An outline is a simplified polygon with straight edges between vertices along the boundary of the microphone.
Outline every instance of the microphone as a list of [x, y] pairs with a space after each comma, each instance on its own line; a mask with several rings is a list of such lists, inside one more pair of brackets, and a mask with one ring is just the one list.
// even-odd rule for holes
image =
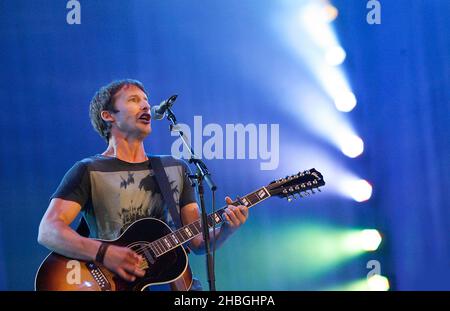
[[166, 100], [165, 100], [158, 105], [154, 106], [152, 106], [150, 111], [151, 117], [151, 118], [155, 120], [159, 120], [163, 119], [166, 115], [167, 110], [172, 107], [177, 97], [177, 95], [172, 95], [171, 97]]

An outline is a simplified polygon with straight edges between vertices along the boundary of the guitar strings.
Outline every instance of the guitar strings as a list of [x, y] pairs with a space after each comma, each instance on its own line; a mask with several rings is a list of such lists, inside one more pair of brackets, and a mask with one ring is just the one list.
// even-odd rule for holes
[[[171, 250], [175, 249], [176, 247], [180, 246], [189, 240], [196, 236], [201, 234], [201, 232], [200, 232], [196, 234], [195, 234], [191, 237], [190, 237], [183, 242], [182, 243], [178, 243], [174, 246], [171, 245], [169, 249], [166, 249], [167, 247], [163, 242], [159, 242], [164, 246], [161, 247], [154, 243], [159, 240], [161, 239], [158, 239], [152, 242], [147, 242], [146, 244], [142, 243], [136, 244], [140, 247], [138, 249], [134, 250], [138, 255], [144, 255], [145, 258], [145, 251], [149, 249], [150, 249], [155, 256], [158, 257], [166, 253]], [[223, 221], [222, 216], [218, 215], [222, 222]], [[163, 252], [159, 251], [159, 247], [163, 249]], [[131, 246], [130, 249], [132, 249]]]
[[[142, 243], [136, 244], [140, 247], [134, 250], [138, 255], [144, 255], [145, 259], [146, 257], [146, 250], [151, 250], [153, 255], [157, 258], [183, 244], [194, 237], [201, 234], [201, 232], [198, 233], [193, 235], [193, 236], [181, 243], [179, 243], [174, 246], [171, 245], [169, 249], [166, 249], [167, 246], [160, 242], [163, 246], [162, 247], [155, 244], [155, 242], [161, 239], [158, 239], [152, 242], [147, 242], [146, 244]], [[215, 213], [219, 218], [221, 221], [218, 223], [216, 225], [224, 221], [222, 217], [224, 217], [218, 213], [225, 208], [222, 208]], [[231, 203], [234, 204], [232, 205], [239, 204], [239, 201], [235, 201]], [[163, 248], [163, 252], [159, 252], [159, 248]], [[210, 218], [213, 215], [209, 215]], [[129, 248], [133, 250], [131, 246]]]
[[[155, 242], [161, 239], [161, 238], [156, 240], [152, 242], [134, 244], [139, 247], [135, 249], [133, 249], [132, 247], [128, 247], [133, 250], [139, 255], [144, 255], [144, 257], [148, 260], [146, 252], [146, 250], [151, 250], [153, 255], [157, 258], [174, 249], [179, 246], [180, 246], [192, 238], [192, 237], [181, 243], [178, 243], [174, 246], [170, 245], [169, 249], [166, 249], [167, 246], [163, 245], [165, 244], [161, 242], [162, 246], [158, 246]], [[221, 220], [222, 223], [223, 221], [222, 216], [218, 213], [224, 209], [225, 208], [222, 208], [215, 213]], [[231, 203], [233, 205], [242, 204], [240, 199], [238, 197], [238, 200]], [[245, 198], [250, 197], [250, 195], [255, 193], [258, 191], [255, 191], [245, 196]], [[159, 247], [163, 249], [163, 252], [159, 252]], [[250, 204], [249, 208], [255, 204]], [[200, 233], [194, 235], [194, 237], [200, 234]], [[213, 215], [208, 215], [209, 218]], [[158, 252], [160, 253], [159, 255]]]

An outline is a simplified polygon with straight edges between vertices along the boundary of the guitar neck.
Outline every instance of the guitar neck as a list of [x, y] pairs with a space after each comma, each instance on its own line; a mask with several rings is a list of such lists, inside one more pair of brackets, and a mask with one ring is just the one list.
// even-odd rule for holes
[[[157, 257], [158, 257], [179, 246], [189, 241], [202, 233], [201, 219], [198, 220], [154, 241], [150, 243], [150, 247]], [[235, 206], [242, 205], [250, 208], [271, 196], [271, 195], [265, 186], [259, 189], [238, 199], [230, 204]], [[224, 214], [227, 206], [225, 206], [207, 216], [208, 227], [212, 228], [226, 221]]]

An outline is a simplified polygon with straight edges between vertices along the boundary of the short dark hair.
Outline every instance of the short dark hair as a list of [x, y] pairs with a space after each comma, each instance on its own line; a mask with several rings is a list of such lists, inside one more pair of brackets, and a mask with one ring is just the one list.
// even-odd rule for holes
[[96, 93], [92, 99], [90, 103], [89, 112], [90, 119], [92, 124], [94, 128], [99, 134], [102, 137], [109, 143], [110, 136], [111, 126], [110, 122], [104, 121], [101, 117], [101, 112], [105, 110], [112, 112], [117, 112], [114, 105], [115, 95], [125, 86], [133, 85], [139, 88], [148, 96], [148, 95], [142, 83], [139, 81], [132, 79], [125, 79], [121, 80], [116, 80], [112, 82], [107, 85], [100, 88]]

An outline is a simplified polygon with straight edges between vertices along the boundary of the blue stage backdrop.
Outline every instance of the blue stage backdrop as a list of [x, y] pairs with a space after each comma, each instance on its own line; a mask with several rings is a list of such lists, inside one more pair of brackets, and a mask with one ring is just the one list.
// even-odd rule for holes
[[[0, 290], [33, 290], [35, 272], [48, 251], [37, 243], [38, 226], [53, 193], [66, 171], [79, 159], [105, 151], [105, 144], [92, 128], [88, 114], [89, 101], [99, 87], [115, 79], [132, 78], [142, 81], [148, 90], [150, 103], [155, 104], [175, 93], [179, 95], [174, 110], [179, 121], [189, 126], [191, 139], [201, 153], [218, 185], [217, 206], [223, 206], [225, 195], [234, 197], [248, 193], [275, 179], [314, 167], [323, 173], [327, 184], [320, 193], [289, 203], [278, 198], [270, 199], [251, 209], [249, 220], [216, 254], [217, 288], [223, 290], [305, 290], [356, 289], [375, 265], [388, 278], [391, 290], [450, 290], [450, 196], [450, 131], [449, 0], [381, 1], [381, 24], [368, 24], [368, 0], [332, 1], [339, 13], [330, 28], [346, 52], [346, 59], [340, 67], [357, 99], [357, 106], [349, 113], [337, 111], [326, 90], [336, 88], [329, 76], [318, 75], [314, 41], [288, 25], [296, 11], [305, 12], [307, 6], [320, 1], [218, 0], [47, 1], [1, 0], [0, 5], [0, 97], [2, 101], [0, 169]], [[170, 154], [177, 137], [170, 135], [167, 120], [152, 122], [153, 131], [145, 143], [148, 153]], [[332, 141], [341, 125], [357, 133], [364, 142], [364, 153], [356, 158], [346, 157]], [[367, 252], [355, 250], [357, 241], [345, 238], [364, 228], [378, 229], [383, 239], [377, 251]], [[367, 179], [373, 187], [372, 198], [360, 204], [344, 194], [354, 189], [343, 181], [349, 176]], [[233, 142], [225, 129], [240, 124], [248, 128], [246, 146], [241, 151], [242, 142]], [[190, 255], [192, 268], [207, 289], [204, 257]], [[216, 145], [208, 150], [207, 141], [214, 136]], [[291, 38], [298, 39], [298, 45], [289, 43]], [[325, 39], [320, 33], [312, 39]]]

